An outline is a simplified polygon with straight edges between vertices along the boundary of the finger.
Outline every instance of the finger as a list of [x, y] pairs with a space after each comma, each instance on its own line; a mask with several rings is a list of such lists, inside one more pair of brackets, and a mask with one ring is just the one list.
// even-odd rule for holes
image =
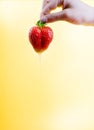
[[46, 22], [47, 23], [54, 22], [60, 20], [65, 20], [67, 17], [67, 11], [65, 10], [55, 13], [53, 13], [42, 16], [40, 20], [42, 21], [40, 22]]
[[56, 7], [60, 6], [58, 7], [62, 6], [63, 8], [63, 4], [64, 0], [57, 0], [55, 1], [48, 0], [44, 1], [42, 12], [41, 14], [44, 15], [46, 15], [50, 13], [52, 9], [53, 10], [57, 8]]
[[51, 1], [49, 0], [44, 0], [43, 2], [42, 9]]
[[63, 6], [64, 0], [58, 0], [57, 6], [60, 7], [58, 6]]
[[[49, 13], [49, 9], [48, 9], [50, 4], [49, 4], [50, 3], [50, 0], [45, 0], [43, 1], [42, 12], [40, 13], [40, 17], [44, 16], [45, 15]], [[47, 8], [47, 9], [46, 9]], [[46, 10], [45, 9], [46, 9]]]
[[54, 4], [51, 0], [51, 2], [47, 3], [43, 9], [42, 12], [43, 15], [49, 14], [51, 11], [52, 10], [56, 8], [57, 7], [57, 3], [55, 1]]
[[47, 13], [44, 13], [44, 9], [46, 5], [47, 7], [47, 4], [51, 1], [49, 0], [45, 0], [43, 1], [42, 10], [40, 14], [40, 18], [41, 17]]

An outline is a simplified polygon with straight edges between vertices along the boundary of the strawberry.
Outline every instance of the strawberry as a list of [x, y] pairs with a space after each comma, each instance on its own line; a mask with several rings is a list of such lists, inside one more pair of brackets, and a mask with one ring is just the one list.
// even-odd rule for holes
[[30, 29], [29, 34], [29, 40], [33, 47], [36, 52], [40, 53], [46, 50], [51, 42], [53, 38], [53, 32], [51, 28], [47, 26], [45, 26], [45, 23], [41, 23], [41, 21], [38, 21], [37, 24], [37, 26], [34, 26]]

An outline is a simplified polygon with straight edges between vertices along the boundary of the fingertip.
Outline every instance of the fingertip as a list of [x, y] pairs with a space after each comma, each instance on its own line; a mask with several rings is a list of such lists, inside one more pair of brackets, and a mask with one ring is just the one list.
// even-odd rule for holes
[[42, 16], [40, 19], [41, 22], [43, 23], [47, 23], [47, 19], [46, 16]]

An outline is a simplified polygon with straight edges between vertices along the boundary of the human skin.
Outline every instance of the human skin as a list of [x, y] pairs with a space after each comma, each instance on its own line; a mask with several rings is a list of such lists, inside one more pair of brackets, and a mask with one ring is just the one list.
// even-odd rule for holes
[[[91, 26], [94, 25], [94, 7], [88, 5], [80, 0], [44, 0], [43, 3], [43, 5], [40, 17], [41, 22], [51, 23], [52, 22], [61, 21], [65, 21], [69, 22], [73, 24], [82, 25], [87, 25]], [[51, 12], [51, 11], [57, 9], [55, 8], [60, 7], [62, 8], [60, 12], [52, 13]]]

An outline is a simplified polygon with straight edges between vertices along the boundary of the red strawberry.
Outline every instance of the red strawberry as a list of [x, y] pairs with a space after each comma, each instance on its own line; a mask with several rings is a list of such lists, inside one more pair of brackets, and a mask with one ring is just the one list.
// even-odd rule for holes
[[39, 53], [40, 52], [42, 52], [46, 50], [51, 42], [53, 38], [53, 32], [51, 28], [47, 26], [45, 26], [45, 24], [40, 22], [39, 20], [37, 23], [37, 26], [35, 26], [30, 29], [29, 36], [29, 40], [33, 47], [35, 51]]

